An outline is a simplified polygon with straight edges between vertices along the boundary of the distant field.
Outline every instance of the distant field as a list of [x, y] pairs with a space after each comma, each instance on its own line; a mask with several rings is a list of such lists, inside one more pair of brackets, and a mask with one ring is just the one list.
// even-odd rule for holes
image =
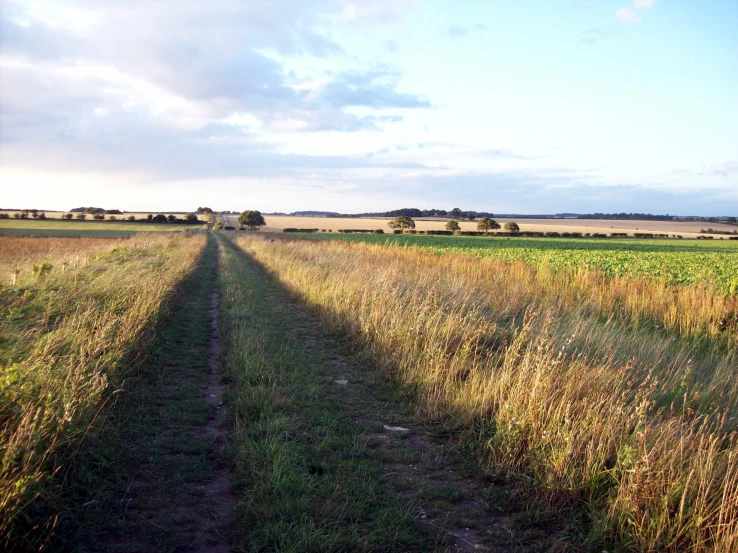
[[[738, 226], [716, 223], [644, 221], [598, 220], [560, 219], [514, 219], [519, 224], [522, 231], [548, 232], [617, 233], [626, 232], [631, 235], [636, 232], [648, 232], [681, 235], [686, 238], [692, 238], [702, 235], [699, 230], [710, 228], [715, 230], [731, 232], [738, 230]], [[267, 226], [263, 229], [277, 231], [287, 228], [315, 228], [336, 231], [340, 229], [381, 229], [387, 232], [389, 218], [338, 218], [316, 217], [264, 216]], [[417, 230], [441, 230], [445, 228], [446, 219], [415, 219]], [[460, 221], [461, 230], [472, 231], [476, 230], [476, 222]], [[237, 226], [237, 216], [222, 216], [227, 218], [230, 225]], [[511, 219], [498, 218], [496, 222], [503, 224]]]
[[11, 236], [74, 236], [97, 237], [111, 237], [130, 236], [140, 232], [169, 232], [200, 228], [196, 225], [181, 225], [131, 222], [93, 221], [66, 221], [50, 219], [41, 220], [35, 219], [20, 220], [16, 219], [0, 220], [0, 235]]
[[463, 252], [476, 257], [496, 257], [510, 261], [521, 259], [532, 264], [546, 263], [555, 268], [566, 267], [574, 268], [581, 267], [603, 271], [611, 276], [639, 275], [662, 278], [674, 284], [690, 284], [704, 281], [713, 282], [723, 293], [738, 294], [738, 241], [726, 240], [685, 241], [673, 240], [624, 239], [471, 237], [398, 235], [332, 235], [320, 234], [308, 236], [323, 239], [415, 246], [434, 253]]

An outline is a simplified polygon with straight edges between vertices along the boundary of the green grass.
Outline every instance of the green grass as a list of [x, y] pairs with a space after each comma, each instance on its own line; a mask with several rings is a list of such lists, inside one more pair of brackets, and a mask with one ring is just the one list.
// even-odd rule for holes
[[554, 267], [583, 268], [600, 270], [611, 276], [646, 276], [664, 279], [673, 284], [692, 284], [705, 281], [713, 283], [721, 292], [732, 295], [738, 293], [738, 240], [685, 240], [555, 238], [494, 237], [422, 236], [412, 235], [322, 235], [300, 235], [314, 239], [327, 239], [418, 247], [440, 254], [461, 252], [477, 257], [493, 256], [511, 261], [520, 259], [532, 264], [547, 263]]
[[113, 221], [67, 221], [50, 219], [40, 220], [29, 219], [23, 220], [9, 219], [0, 221], [0, 235], [13, 236], [75, 236], [98, 237], [114, 237], [129, 236], [141, 232], [165, 232], [182, 231], [186, 229], [199, 229], [201, 225], [184, 225]]
[[[229, 386], [227, 403], [234, 423], [230, 449], [235, 466], [235, 482], [241, 500], [238, 510], [239, 523], [246, 532], [240, 551], [316, 552], [333, 551], [444, 551], [438, 531], [415, 521], [413, 504], [397, 496], [389, 484], [383, 482], [382, 461], [367, 448], [366, 433], [378, 426], [357, 416], [354, 406], [372, 399], [353, 383], [341, 388], [333, 381], [344, 376], [346, 372], [331, 359], [331, 350], [287, 302], [278, 286], [270, 282], [249, 258], [221, 235], [221, 308], [224, 342], [224, 367]], [[385, 405], [374, 406], [391, 423], [389, 408]]]

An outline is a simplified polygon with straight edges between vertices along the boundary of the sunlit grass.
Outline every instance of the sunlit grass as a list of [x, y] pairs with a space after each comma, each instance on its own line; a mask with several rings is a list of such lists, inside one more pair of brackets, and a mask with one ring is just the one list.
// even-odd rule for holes
[[[180, 234], [176, 235], [145, 235], [125, 241], [93, 241], [57, 239], [13, 245], [13, 239], [4, 239], [0, 262], [21, 268], [12, 284], [5, 282], [0, 290], [0, 472], [0, 543], [23, 548], [38, 548], [56, 523], [53, 507], [58, 491], [70, 477], [68, 461], [86, 434], [93, 429], [151, 336], [151, 330], [175, 287], [192, 268], [206, 241], [203, 235]], [[45, 264], [46, 269], [33, 271], [33, 267]]]
[[564, 272], [494, 259], [475, 259], [465, 255], [435, 255], [418, 249], [304, 240], [271, 242], [243, 236], [237, 242], [318, 313], [327, 327], [349, 336], [352, 344], [397, 382], [415, 391], [418, 410], [430, 421], [440, 421], [472, 446], [482, 471], [490, 475], [513, 475], [529, 482], [524, 492], [551, 513], [569, 513], [567, 524], [580, 526], [590, 547], [618, 542], [626, 551], [734, 551], [738, 545], [738, 500], [735, 432], [738, 413], [735, 346], [736, 329], [711, 327], [711, 321], [736, 305], [707, 285], [675, 287], [649, 278], [610, 279], [588, 271]]

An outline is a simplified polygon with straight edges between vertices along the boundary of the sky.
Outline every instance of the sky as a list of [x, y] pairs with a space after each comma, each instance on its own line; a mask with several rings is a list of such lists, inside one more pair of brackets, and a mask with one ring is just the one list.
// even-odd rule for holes
[[475, 210], [501, 213], [640, 212], [680, 215], [738, 215], [738, 0], [311, 0], [0, 0], [0, 208], [69, 209], [83, 205], [134, 211], [192, 210], [201, 205], [223, 210], [368, 212], [410, 207]]

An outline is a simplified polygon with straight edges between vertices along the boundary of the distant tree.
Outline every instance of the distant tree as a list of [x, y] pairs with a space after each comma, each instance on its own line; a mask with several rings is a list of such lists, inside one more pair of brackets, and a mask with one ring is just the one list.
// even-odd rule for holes
[[462, 212], [460, 208], [453, 208], [449, 214], [452, 218], [457, 219], [461, 217]]
[[47, 218], [45, 212], [40, 212], [38, 215], [38, 219], [45, 220]]
[[149, 213], [150, 214], [147, 214], [146, 218], [148, 221], [152, 221], [153, 219], [153, 214]]
[[204, 213], [212, 214], [213, 212], [213, 210], [211, 208], [207, 207], [198, 207], [196, 211], [197, 214], [206, 214]]
[[127, 220], [132, 222], [136, 220], [136, 219], [134, 215], [129, 215], [127, 218]]
[[238, 218], [238, 222], [240, 226], [245, 226], [251, 231], [259, 230], [259, 227], [267, 224], [259, 210], [246, 210], [241, 213]]
[[736, 217], [728, 217], [727, 219], [727, 223], [730, 224], [736, 224], [737, 220], [736, 221]]
[[114, 215], [110, 215], [109, 218], [109, 220], [114, 221], [118, 220], [116, 219], [118, 218]]
[[39, 214], [38, 210], [34, 209], [32, 211], [31, 209], [31, 214], [34, 219], [37, 219], [39, 215]]
[[197, 223], [200, 221], [195, 213], [190, 213], [185, 216], [185, 221], [188, 223]]
[[95, 212], [93, 215], [93, 219], [101, 221], [105, 219], [105, 214], [103, 213]]
[[490, 230], [495, 229], [499, 229], [500, 225], [494, 220], [488, 217], [484, 217], [477, 222], [477, 229], [480, 231], [484, 231], [487, 235]]
[[520, 227], [517, 223], [513, 221], [508, 221], [510, 222], [505, 223], [504, 227], [506, 231], [513, 233], [519, 232], [520, 231]]
[[471, 221], [472, 221], [475, 219], [476, 215], [474, 212], [468, 212], [466, 215], [467, 219]]
[[60, 217], [65, 220], [71, 220], [73, 216], [73, 214], [71, 213], [65, 213]]
[[163, 214], [156, 214], [158, 215], [152, 217], [150, 221], [157, 223], [166, 223], [167, 221], [167, 217]]
[[451, 220], [447, 222], [445, 226], [446, 230], [453, 231], [460, 231], [460, 226], [458, 222], [454, 220]]
[[409, 229], [414, 229], [416, 225], [414, 221], [411, 217], [404, 215], [398, 215], [393, 220], [388, 222], [388, 226], [393, 229], [398, 229], [402, 230]]
[[169, 223], [173, 223], [177, 222], [177, 218], [175, 215], [171, 214], [169, 215], [168, 215], [167, 219]]
[[17, 212], [13, 213], [13, 218], [18, 219], [22, 218], [21, 217], [21, 214]]
[[27, 219], [29, 215], [29, 212], [26, 210], [25, 210], [21, 212], [20, 217], [22, 219]]
[[85, 220], [87, 216], [85, 213], [77, 213], [75, 217], [76, 219], [81, 220]]

